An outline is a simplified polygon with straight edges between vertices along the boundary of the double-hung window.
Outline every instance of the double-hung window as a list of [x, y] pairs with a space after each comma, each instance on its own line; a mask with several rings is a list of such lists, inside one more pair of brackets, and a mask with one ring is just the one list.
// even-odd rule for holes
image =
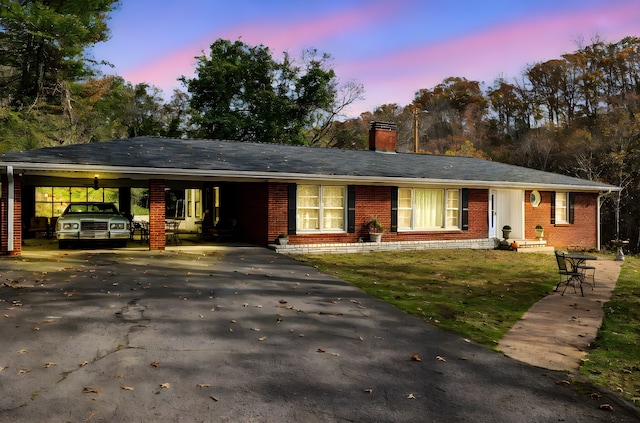
[[551, 192], [551, 223], [563, 225], [566, 224], [574, 224], [575, 193], [571, 192]]
[[460, 217], [461, 213], [460, 208], [460, 190], [456, 189], [429, 189], [407, 188], [398, 188], [398, 230], [405, 230], [455, 229], [460, 229]]
[[296, 219], [298, 231], [345, 231], [345, 214], [346, 188], [342, 186], [316, 185], [299, 185], [297, 188], [297, 214]]
[[556, 192], [555, 199], [555, 224], [565, 224], [569, 222], [568, 215], [568, 201], [566, 192]]

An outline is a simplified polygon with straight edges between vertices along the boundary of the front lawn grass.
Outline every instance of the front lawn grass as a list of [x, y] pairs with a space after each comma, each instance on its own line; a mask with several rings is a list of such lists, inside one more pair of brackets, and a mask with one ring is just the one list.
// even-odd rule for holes
[[640, 258], [627, 256], [611, 298], [604, 306], [604, 319], [596, 340], [592, 345], [592, 349], [580, 370], [582, 374], [586, 375], [596, 383], [620, 394], [640, 406]]
[[557, 266], [553, 255], [533, 253], [524, 254], [506, 251], [488, 250], [429, 250], [410, 252], [386, 252], [359, 254], [294, 256], [295, 258], [348, 282], [373, 296], [388, 302], [404, 311], [418, 316], [440, 328], [456, 332], [473, 341], [495, 348], [497, 343], [531, 306], [550, 292], [558, 281]]

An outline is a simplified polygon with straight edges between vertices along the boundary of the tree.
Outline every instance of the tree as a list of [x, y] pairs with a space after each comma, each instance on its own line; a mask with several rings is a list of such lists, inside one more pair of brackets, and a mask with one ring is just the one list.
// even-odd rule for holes
[[209, 54], [197, 57], [196, 78], [189, 79], [184, 76], [180, 78], [191, 95], [191, 122], [195, 129], [194, 134], [200, 137], [230, 139], [244, 141], [275, 142], [293, 144], [308, 144], [305, 135], [321, 122], [323, 115], [331, 114], [332, 106], [336, 105], [336, 79], [334, 71], [327, 67], [329, 56], [319, 54], [314, 50], [306, 52], [302, 59], [302, 64], [297, 66], [286, 52], [281, 62], [274, 60], [268, 48], [262, 45], [252, 46], [239, 41], [232, 42], [228, 40], [219, 39], [211, 45]]
[[68, 82], [91, 74], [90, 61], [84, 55], [86, 48], [96, 43], [107, 40], [108, 30], [106, 23], [108, 13], [113, 10], [118, 0], [5, 0], [0, 3], [0, 86], [4, 100], [16, 105], [24, 105], [33, 104], [38, 98], [62, 100], [69, 107]]

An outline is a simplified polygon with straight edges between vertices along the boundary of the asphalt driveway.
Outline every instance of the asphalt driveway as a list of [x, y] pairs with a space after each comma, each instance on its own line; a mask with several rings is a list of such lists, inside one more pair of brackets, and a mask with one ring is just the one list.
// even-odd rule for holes
[[[0, 259], [0, 421], [23, 422], [300, 422], [638, 422], [638, 410], [563, 374], [523, 364], [452, 334], [437, 329], [334, 278], [266, 249], [253, 247], [180, 249], [161, 252], [119, 250], [27, 252], [21, 257]], [[601, 404], [610, 404], [613, 410], [602, 410]]]

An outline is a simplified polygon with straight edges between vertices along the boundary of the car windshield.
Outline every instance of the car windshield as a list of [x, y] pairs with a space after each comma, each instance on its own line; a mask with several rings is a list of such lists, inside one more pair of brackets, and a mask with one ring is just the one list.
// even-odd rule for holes
[[118, 212], [114, 204], [106, 203], [91, 203], [87, 204], [73, 204], [69, 205], [65, 213], [65, 214], [76, 213], [89, 213], [112, 214], [117, 214]]

